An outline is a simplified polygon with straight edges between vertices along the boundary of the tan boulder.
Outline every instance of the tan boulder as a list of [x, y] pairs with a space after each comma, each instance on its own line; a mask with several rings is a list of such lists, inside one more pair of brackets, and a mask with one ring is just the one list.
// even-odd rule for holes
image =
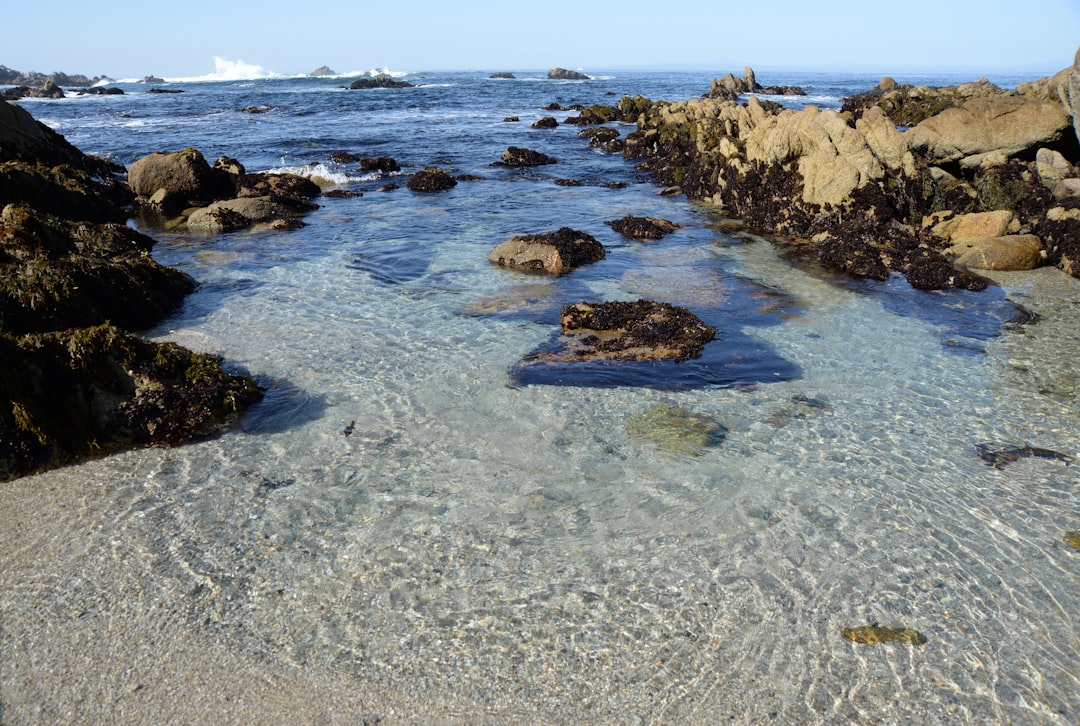
[[955, 241], [963, 239], [999, 237], [1019, 231], [1019, 222], [1012, 211], [1005, 210], [958, 215], [934, 224], [932, 231], [937, 236], [951, 241]]
[[903, 143], [903, 138], [879, 109], [869, 109], [853, 130], [839, 112], [808, 106], [800, 111], [787, 111], [763, 119], [746, 137], [745, 153], [748, 161], [774, 165], [796, 165], [804, 180], [803, 201], [814, 204], [841, 204], [855, 190], [874, 180], [883, 179], [887, 167], [914, 170], [914, 161]]
[[970, 99], [961, 106], [947, 109], [909, 129], [904, 135], [910, 150], [925, 153], [931, 163], [952, 162], [997, 151], [1007, 156], [1014, 156], [1022, 152], [1059, 141], [1069, 129], [1072, 122], [1060, 103], [1045, 101], [1019, 96], [996, 95]]
[[1035, 235], [1024, 235], [1011, 235], [977, 239], [973, 238], [962, 239], [948, 249], [949, 253], [957, 256], [955, 265], [962, 268], [1001, 271], [1016, 271], [1033, 269], [1043, 264], [1042, 241]]
[[1040, 148], [1036, 154], [1036, 168], [1040, 179], [1044, 185], [1051, 190], [1059, 183], [1065, 179], [1076, 175], [1076, 171], [1069, 162], [1060, 152], [1046, 148]]
[[228, 232], [246, 228], [259, 222], [268, 222], [292, 216], [292, 212], [289, 208], [266, 197], [245, 197], [218, 201], [206, 207], [195, 209], [188, 218], [187, 223], [188, 228], [213, 234]]
[[212, 169], [198, 149], [187, 148], [180, 151], [164, 153], [156, 152], [143, 157], [132, 163], [128, 172], [128, 183], [134, 193], [143, 200], [156, 199], [162, 207], [183, 206], [189, 202], [208, 202], [220, 197], [231, 196], [234, 190], [230, 188], [224, 171]]
[[601, 243], [589, 234], [564, 227], [554, 232], [517, 236], [497, 246], [489, 255], [489, 261], [498, 265], [526, 271], [559, 275], [604, 258], [606, 253]]

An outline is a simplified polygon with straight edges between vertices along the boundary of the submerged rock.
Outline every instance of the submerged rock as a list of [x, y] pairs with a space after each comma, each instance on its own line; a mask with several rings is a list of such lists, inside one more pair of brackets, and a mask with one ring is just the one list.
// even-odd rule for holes
[[847, 640], [858, 643], [872, 645], [897, 642], [915, 646], [921, 646], [928, 642], [926, 637], [920, 632], [914, 629], [872, 625], [842, 629], [841, 634]]
[[1080, 551], [1080, 531], [1067, 531], [1064, 535], [1064, 539], [1065, 543], [1077, 550]]
[[624, 427], [630, 436], [651, 442], [660, 448], [671, 452], [694, 456], [702, 455], [707, 448], [719, 445], [725, 439], [728, 429], [713, 418], [674, 404], [660, 404], [649, 408], [631, 418]]
[[489, 261], [495, 264], [525, 271], [560, 275], [605, 258], [606, 252], [602, 244], [591, 235], [566, 227], [553, 232], [517, 236], [497, 246], [489, 255]]
[[1061, 461], [1068, 465], [1073, 458], [1063, 453], [1048, 449], [1028, 446], [1003, 446], [986, 443], [980, 443], [975, 446], [980, 458], [988, 464], [999, 469], [1022, 458], [1038, 458]]

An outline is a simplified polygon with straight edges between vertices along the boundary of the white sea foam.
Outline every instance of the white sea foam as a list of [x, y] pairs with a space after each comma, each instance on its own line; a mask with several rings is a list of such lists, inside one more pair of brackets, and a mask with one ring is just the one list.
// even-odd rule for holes
[[270, 71], [259, 65], [249, 64], [240, 59], [234, 61], [217, 56], [213, 56], [214, 71], [201, 76], [181, 77], [171, 77], [164, 79], [169, 82], [203, 82], [251, 80], [284, 77], [280, 74]]
[[321, 187], [342, 186], [357, 182], [374, 180], [380, 178], [378, 174], [353, 175], [327, 165], [319, 164], [309, 164], [290, 166], [284, 165], [269, 169], [266, 173], [279, 174], [292, 174], [309, 178]]

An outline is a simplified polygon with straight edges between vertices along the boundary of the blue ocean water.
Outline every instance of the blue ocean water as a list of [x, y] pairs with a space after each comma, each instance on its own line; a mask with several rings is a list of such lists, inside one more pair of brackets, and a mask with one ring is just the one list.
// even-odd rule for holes
[[[201, 284], [180, 312], [149, 335], [211, 352], [265, 382], [269, 395], [231, 432], [184, 448], [136, 451], [22, 480], [4, 491], [6, 501], [43, 486], [108, 491], [104, 504], [85, 504], [93, 545], [73, 560], [86, 572], [139, 572], [115, 598], [160, 604], [192, 633], [259, 660], [328, 670], [371, 685], [408, 720], [408, 693], [442, 700], [446, 715], [488, 714], [502, 720], [703, 723], [731, 717], [746, 723], [945, 722], [1072, 723], [1080, 716], [1079, 553], [1063, 543], [1064, 532], [1080, 528], [1076, 468], [1059, 461], [1027, 458], [998, 469], [980, 460], [976, 444], [1032, 445], [1080, 456], [1076, 284], [1053, 269], [1006, 277], [987, 293], [920, 293], [900, 281], [857, 283], [793, 262], [770, 240], [747, 234], [713, 210], [665, 195], [631, 161], [590, 148], [573, 125], [534, 130], [534, 120], [577, 115], [543, 106], [617, 102], [623, 94], [678, 101], [703, 94], [716, 73], [611, 72], [569, 83], [522, 71], [510, 80], [462, 72], [401, 74], [414, 89], [345, 90], [350, 78], [264, 78], [166, 83], [177, 94], [149, 94], [145, 83], [120, 83], [126, 94], [24, 102], [25, 107], [81, 149], [126, 165], [149, 152], [196, 147], [210, 160], [230, 155], [252, 171], [288, 170], [363, 196], [322, 199], [303, 229], [200, 236], [138, 224], [159, 241], [154, 256], [193, 275]], [[643, 297], [686, 306], [720, 330], [701, 360], [633, 371], [537, 371], [520, 364], [550, 340], [566, 302]], [[557, 280], [492, 267], [486, 254], [510, 236], [566, 226], [588, 231], [608, 248], [607, 259]], [[843, 96], [872, 88], [877, 76], [791, 73], [758, 82], [805, 86], [809, 96], [780, 98], [785, 105], [838, 107]], [[840, 638], [842, 628], [873, 623], [919, 629], [927, 646], [858, 646]], [[603, 223], [629, 214], [667, 218], [685, 226], [660, 242], [631, 242]], [[428, 165], [480, 178], [435, 195], [410, 192], [403, 182]], [[509, 145], [554, 155], [559, 164], [525, 170], [493, 165]], [[330, 160], [332, 151], [397, 159], [403, 170], [389, 175]], [[652, 437], [674, 409], [678, 421], [713, 421], [712, 436]], [[10, 585], [29, 602], [58, 596], [30, 576]], [[896, 77], [898, 81], [944, 85], [973, 77]], [[414, 700], [414, 717], [431, 718], [439, 708]], [[1021, 325], [1022, 305], [1041, 315], [1038, 324]], [[990, 78], [1006, 87], [1030, 78]]]

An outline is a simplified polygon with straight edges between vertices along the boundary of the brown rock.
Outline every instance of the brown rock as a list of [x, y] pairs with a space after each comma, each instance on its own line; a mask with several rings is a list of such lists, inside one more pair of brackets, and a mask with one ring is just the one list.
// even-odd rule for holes
[[947, 250], [950, 254], [957, 255], [955, 264], [962, 268], [1001, 271], [1031, 270], [1043, 264], [1042, 241], [1036, 235], [1026, 234], [1024, 235], [1011, 235], [977, 239], [967, 238], [959, 241]]
[[933, 226], [932, 231], [937, 236], [951, 241], [955, 241], [967, 238], [990, 238], [1002, 236], [1019, 231], [1019, 223], [1016, 219], [1014, 213], [1008, 210], [999, 210], [991, 212], [971, 213], [952, 217]]
[[497, 246], [489, 255], [489, 260], [495, 264], [521, 270], [554, 274], [563, 274], [584, 265], [603, 259], [606, 253], [601, 243], [590, 235], [564, 226], [555, 232], [517, 236]]
[[657, 240], [684, 226], [665, 219], [654, 217], [637, 217], [629, 215], [623, 218], [605, 223], [621, 235], [637, 240]]

